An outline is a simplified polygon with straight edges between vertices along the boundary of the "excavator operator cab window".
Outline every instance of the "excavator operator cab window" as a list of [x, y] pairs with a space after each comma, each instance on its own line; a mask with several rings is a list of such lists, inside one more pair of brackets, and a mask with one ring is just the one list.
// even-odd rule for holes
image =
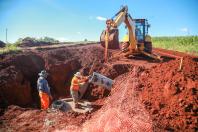
[[135, 31], [136, 37], [139, 43], [140, 41], [140, 43], [143, 42], [144, 42], [145, 32], [145, 23], [144, 19], [135, 19]]

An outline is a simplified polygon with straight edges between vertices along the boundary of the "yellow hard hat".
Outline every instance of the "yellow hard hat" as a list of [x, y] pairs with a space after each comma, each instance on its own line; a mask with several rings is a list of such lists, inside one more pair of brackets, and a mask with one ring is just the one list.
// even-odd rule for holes
[[129, 42], [129, 36], [127, 35], [126, 34], [123, 38], [123, 42]]
[[151, 42], [151, 36], [150, 35], [146, 35], [145, 38], [146, 43], [147, 42]]

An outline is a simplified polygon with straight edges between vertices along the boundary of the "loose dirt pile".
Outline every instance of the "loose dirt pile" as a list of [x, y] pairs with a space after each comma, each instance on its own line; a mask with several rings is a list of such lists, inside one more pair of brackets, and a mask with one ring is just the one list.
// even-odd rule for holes
[[161, 64], [155, 67], [144, 72], [140, 78], [141, 80], [141, 87], [143, 90], [141, 94], [142, 98], [142, 101], [145, 105], [145, 107], [150, 114], [154, 123], [153, 126], [155, 131], [159, 131], [163, 129], [171, 131], [171, 130], [184, 131], [198, 131], [198, 120], [197, 116], [198, 112], [198, 92], [197, 94], [198, 86], [198, 64], [197, 60], [190, 57], [184, 57], [182, 70], [178, 72], [179, 64], [180, 60], [173, 60], [166, 63]]
[[[51, 131], [55, 130], [60, 131], [133, 131], [163, 131], [168, 130], [185, 131], [189, 130], [196, 131], [198, 122], [196, 117], [198, 109], [197, 101], [198, 79], [198, 63], [197, 58], [188, 57], [184, 57], [182, 70], [178, 71], [180, 61], [176, 59], [163, 59], [166, 61], [159, 63], [154, 63], [148, 58], [140, 58], [124, 59], [120, 57], [111, 58], [108, 63], [104, 63], [103, 56], [103, 49], [98, 45], [88, 45], [84, 46], [73, 46], [55, 49], [45, 49], [3, 57], [0, 64], [0, 71], [1, 105], [2, 115], [0, 118], [0, 129], [5, 131], [9, 130], [18, 131], [36, 131], [41, 130]], [[36, 80], [41, 69], [46, 68], [50, 74], [48, 79], [49, 83], [52, 88], [52, 94], [55, 99], [70, 97], [69, 90], [70, 82], [73, 75], [76, 71], [82, 71], [87, 75], [94, 60], [97, 60], [95, 69], [93, 70], [115, 80], [115, 82], [111, 92], [97, 86], [90, 85], [90, 86], [84, 97], [93, 103], [94, 110], [92, 113], [80, 114], [72, 112], [68, 113], [64, 113], [59, 111], [53, 112], [49, 112], [38, 110], [39, 103], [36, 85]], [[119, 51], [114, 50], [109, 50], [110, 57]], [[17, 105], [28, 108], [23, 108], [13, 105]], [[11, 105], [7, 108], [5, 107]]]

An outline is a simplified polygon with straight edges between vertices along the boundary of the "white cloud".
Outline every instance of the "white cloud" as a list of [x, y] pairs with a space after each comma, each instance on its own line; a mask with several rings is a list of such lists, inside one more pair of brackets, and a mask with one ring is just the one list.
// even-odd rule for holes
[[190, 30], [186, 27], [182, 28], [179, 30], [183, 32], [188, 32]]
[[100, 21], [106, 21], [107, 19], [107, 18], [99, 16], [97, 16], [96, 19]]
[[78, 35], [82, 35], [82, 33], [81, 32], [77, 32]]

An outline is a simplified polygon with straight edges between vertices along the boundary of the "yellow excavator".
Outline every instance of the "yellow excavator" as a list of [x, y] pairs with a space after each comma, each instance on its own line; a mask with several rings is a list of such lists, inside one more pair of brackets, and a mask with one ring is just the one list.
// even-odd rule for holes
[[[151, 37], [152, 36], [148, 35], [148, 28], [151, 26], [147, 23], [149, 22], [145, 19], [133, 19], [129, 13], [128, 12], [128, 8], [127, 6], [123, 6], [120, 11], [117, 12], [112, 18], [107, 20], [106, 23], [106, 30], [103, 31], [100, 37], [100, 40], [101, 44], [105, 49], [105, 60], [107, 60], [107, 50], [110, 49], [119, 49], [121, 46], [121, 51], [124, 55], [126, 57], [142, 54], [143, 54], [157, 60], [160, 60], [160, 56], [157, 55], [152, 53], [152, 46]], [[128, 34], [124, 37], [124, 40], [120, 47], [119, 42], [119, 38], [118, 27], [124, 22], [128, 30]]]

